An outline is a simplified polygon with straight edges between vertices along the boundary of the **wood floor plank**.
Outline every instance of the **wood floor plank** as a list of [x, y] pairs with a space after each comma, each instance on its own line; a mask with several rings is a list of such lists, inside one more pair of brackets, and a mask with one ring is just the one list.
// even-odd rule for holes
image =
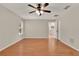
[[[45, 38], [26, 38], [28, 39], [24, 39], [10, 47], [0, 52], [0, 56], [78, 56], [79, 54], [79, 52], [69, 47], [61, 42], [57, 40], [57, 41], [54, 39], [51, 40], [51, 42], [50, 44], [49, 41], [49, 39], [47, 38], [43, 39]], [[52, 43], [56, 43], [54, 44], [56, 45], [51, 44]], [[50, 47], [49, 49], [49, 45], [51, 45]]]

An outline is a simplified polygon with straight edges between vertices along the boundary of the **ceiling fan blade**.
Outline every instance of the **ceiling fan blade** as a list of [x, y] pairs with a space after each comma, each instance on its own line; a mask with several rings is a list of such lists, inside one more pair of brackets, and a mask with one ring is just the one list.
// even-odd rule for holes
[[32, 11], [28, 13], [33, 13], [37, 11]]
[[44, 7], [46, 7], [50, 4], [48, 3], [46, 3], [45, 2]]
[[37, 8], [30, 4], [27, 5], [33, 8], [37, 9]]
[[49, 10], [42, 10], [45, 12], [51, 13], [51, 11]]

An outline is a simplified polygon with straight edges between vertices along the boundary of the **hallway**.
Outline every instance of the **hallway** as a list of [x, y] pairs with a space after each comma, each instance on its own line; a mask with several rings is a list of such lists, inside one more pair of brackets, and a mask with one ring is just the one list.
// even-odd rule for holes
[[[67, 46], [61, 42], [60, 41], [56, 41], [56, 43], [55, 47], [53, 45], [52, 48], [55, 48], [56, 47], [56, 49], [49, 51], [48, 44], [48, 39], [43, 39], [45, 38], [41, 39], [43, 38], [37, 38], [39, 39], [35, 38], [36, 39], [30, 38], [26, 38], [28, 39], [24, 39], [10, 47], [0, 52], [0, 55], [3, 56], [75, 56], [79, 55], [79, 52], [78, 52]], [[54, 42], [54, 39], [53, 40]]]

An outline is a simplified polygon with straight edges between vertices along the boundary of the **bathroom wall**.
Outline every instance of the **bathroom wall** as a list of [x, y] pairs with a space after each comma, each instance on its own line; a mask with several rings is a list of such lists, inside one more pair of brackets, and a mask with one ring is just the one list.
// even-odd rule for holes
[[19, 31], [18, 30], [20, 22], [21, 19], [13, 13], [7, 9], [0, 5], [0, 51], [6, 48], [15, 42], [19, 41], [20, 39], [20, 38], [18, 34]]

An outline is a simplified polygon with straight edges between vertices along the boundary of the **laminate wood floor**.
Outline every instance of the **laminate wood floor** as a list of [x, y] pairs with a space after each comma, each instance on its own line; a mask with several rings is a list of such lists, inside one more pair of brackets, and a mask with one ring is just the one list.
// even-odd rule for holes
[[[71, 48], [59, 41], [54, 39], [51, 40], [53, 41], [48, 42], [49, 39], [45, 38], [46, 39], [42, 38], [44, 39], [40, 38], [34, 38], [36, 39], [32, 38], [31, 39], [29, 38], [25, 39], [24, 39], [10, 47], [0, 52], [0, 56], [78, 56], [79, 54], [79, 52]], [[50, 44], [50, 42], [51, 42], [51, 43]], [[55, 44], [52, 44], [53, 43]]]

